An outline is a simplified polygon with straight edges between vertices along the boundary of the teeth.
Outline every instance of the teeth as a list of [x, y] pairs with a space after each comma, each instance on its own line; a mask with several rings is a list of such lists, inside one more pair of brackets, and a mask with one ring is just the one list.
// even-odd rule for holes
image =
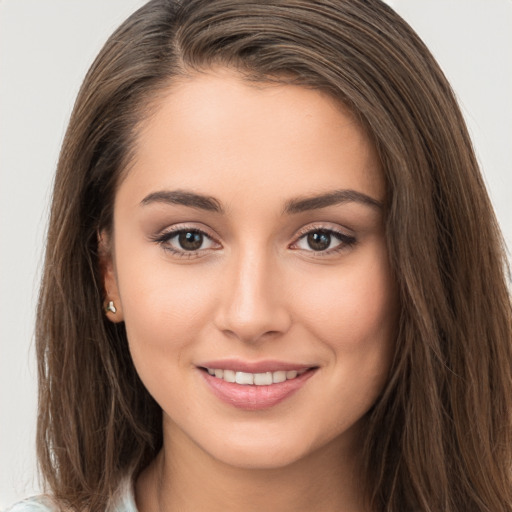
[[286, 381], [287, 376], [286, 375], [286, 371], [277, 371], [273, 373], [273, 383], [280, 383]]
[[230, 383], [236, 382], [236, 375], [234, 371], [230, 370], [224, 370], [224, 372], [223, 379], [228, 382], [232, 382]]
[[293, 379], [307, 371], [306, 369], [299, 371], [294, 370], [286, 371], [280, 371], [260, 373], [250, 373], [238, 371], [207, 368], [208, 373], [211, 375], [231, 383], [235, 383], [243, 385], [254, 385], [261, 386], [275, 384], [284, 382], [284, 381]]
[[254, 384], [257, 385], [269, 385], [273, 383], [273, 377], [272, 372], [267, 372], [265, 373], [260, 373], [254, 374]]
[[252, 385], [254, 382], [254, 374], [250, 373], [240, 372], [236, 372], [235, 380], [237, 384], [248, 385]]

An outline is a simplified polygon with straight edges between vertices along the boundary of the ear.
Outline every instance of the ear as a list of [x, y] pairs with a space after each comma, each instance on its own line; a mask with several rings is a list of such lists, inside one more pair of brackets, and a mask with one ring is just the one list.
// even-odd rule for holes
[[109, 320], [115, 323], [122, 322], [124, 319], [117, 281], [117, 277], [115, 267], [113, 246], [110, 235], [107, 234], [105, 230], [98, 233], [98, 258], [100, 274], [103, 286], [103, 310]]

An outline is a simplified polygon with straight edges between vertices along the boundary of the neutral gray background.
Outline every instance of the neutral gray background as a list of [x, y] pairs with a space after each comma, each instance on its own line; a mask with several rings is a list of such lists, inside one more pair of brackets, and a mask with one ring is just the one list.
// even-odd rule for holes
[[[35, 467], [34, 444], [36, 397], [33, 333], [34, 316], [51, 184], [60, 146], [76, 93], [87, 68], [107, 37], [129, 13], [142, 4], [143, 0], [0, 0], [0, 508], [38, 491]], [[471, 131], [489, 190], [509, 246], [512, 246], [512, 0], [389, 0], [390, 4], [413, 25], [439, 60], [458, 96]]]

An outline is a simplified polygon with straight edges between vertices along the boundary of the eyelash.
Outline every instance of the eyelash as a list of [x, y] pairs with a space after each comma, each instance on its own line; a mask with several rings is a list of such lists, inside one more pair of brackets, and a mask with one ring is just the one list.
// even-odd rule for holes
[[340, 243], [333, 248], [320, 251], [310, 250], [306, 252], [311, 252], [313, 257], [326, 257], [349, 249], [357, 243], [356, 238], [332, 227], [327, 228], [327, 227], [320, 225], [312, 225], [299, 231], [298, 237], [292, 245], [296, 245], [300, 241], [307, 237], [309, 234], [321, 232], [337, 239]]
[[169, 243], [172, 239], [178, 236], [182, 233], [193, 233], [198, 234], [211, 240], [217, 244], [220, 244], [217, 240], [205, 231], [195, 227], [185, 225], [174, 229], [170, 229], [167, 231], [152, 238], [153, 241], [161, 245], [163, 249], [169, 252], [174, 256], [181, 258], [192, 258], [197, 256], [201, 251], [205, 251], [205, 249], [193, 251], [179, 250], [172, 247]]
[[[357, 241], [355, 237], [338, 230], [319, 225], [320, 226], [310, 226], [300, 231], [295, 241], [292, 245], [295, 245], [312, 233], [323, 233], [335, 238], [340, 242], [336, 247], [330, 249], [317, 251], [312, 249], [305, 252], [311, 252], [313, 257], [324, 257], [341, 252], [355, 245]], [[180, 226], [179, 228], [169, 230], [161, 234], [151, 237], [152, 241], [159, 244], [174, 256], [181, 258], [193, 258], [198, 256], [202, 251], [209, 251], [209, 249], [200, 249], [195, 251], [179, 250], [172, 247], [169, 243], [172, 239], [183, 233], [193, 233], [198, 234], [209, 239], [215, 243], [220, 244], [217, 240], [205, 231], [195, 227]]]

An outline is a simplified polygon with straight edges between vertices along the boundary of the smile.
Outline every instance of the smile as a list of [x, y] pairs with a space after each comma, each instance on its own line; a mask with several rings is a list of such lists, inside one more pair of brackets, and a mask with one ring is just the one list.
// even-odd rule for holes
[[207, 388], [219, 399], [230, 406], [247, 411], [255, 411], [269, 409], [290, 398], [304, 386], [311, 377], [317, 373], [318, 367], [276, 362], [269, 362], [251, 363], [232, 360], [223, 360], [198, 366]]
[[206, 368], [207, 371], [210, 375], [229, 383], [234, 383], [242, 385], [269, 386], [267, 385], [277, 384], [294, 379], [307, 371], [307, 369], [299, 370], [301, 371], [291, 370], [288, 371], [282, 370], [271, 372], [270, 371], [262, 373], [251, 373], [240, 371], [236, 371], [228, 369]]

